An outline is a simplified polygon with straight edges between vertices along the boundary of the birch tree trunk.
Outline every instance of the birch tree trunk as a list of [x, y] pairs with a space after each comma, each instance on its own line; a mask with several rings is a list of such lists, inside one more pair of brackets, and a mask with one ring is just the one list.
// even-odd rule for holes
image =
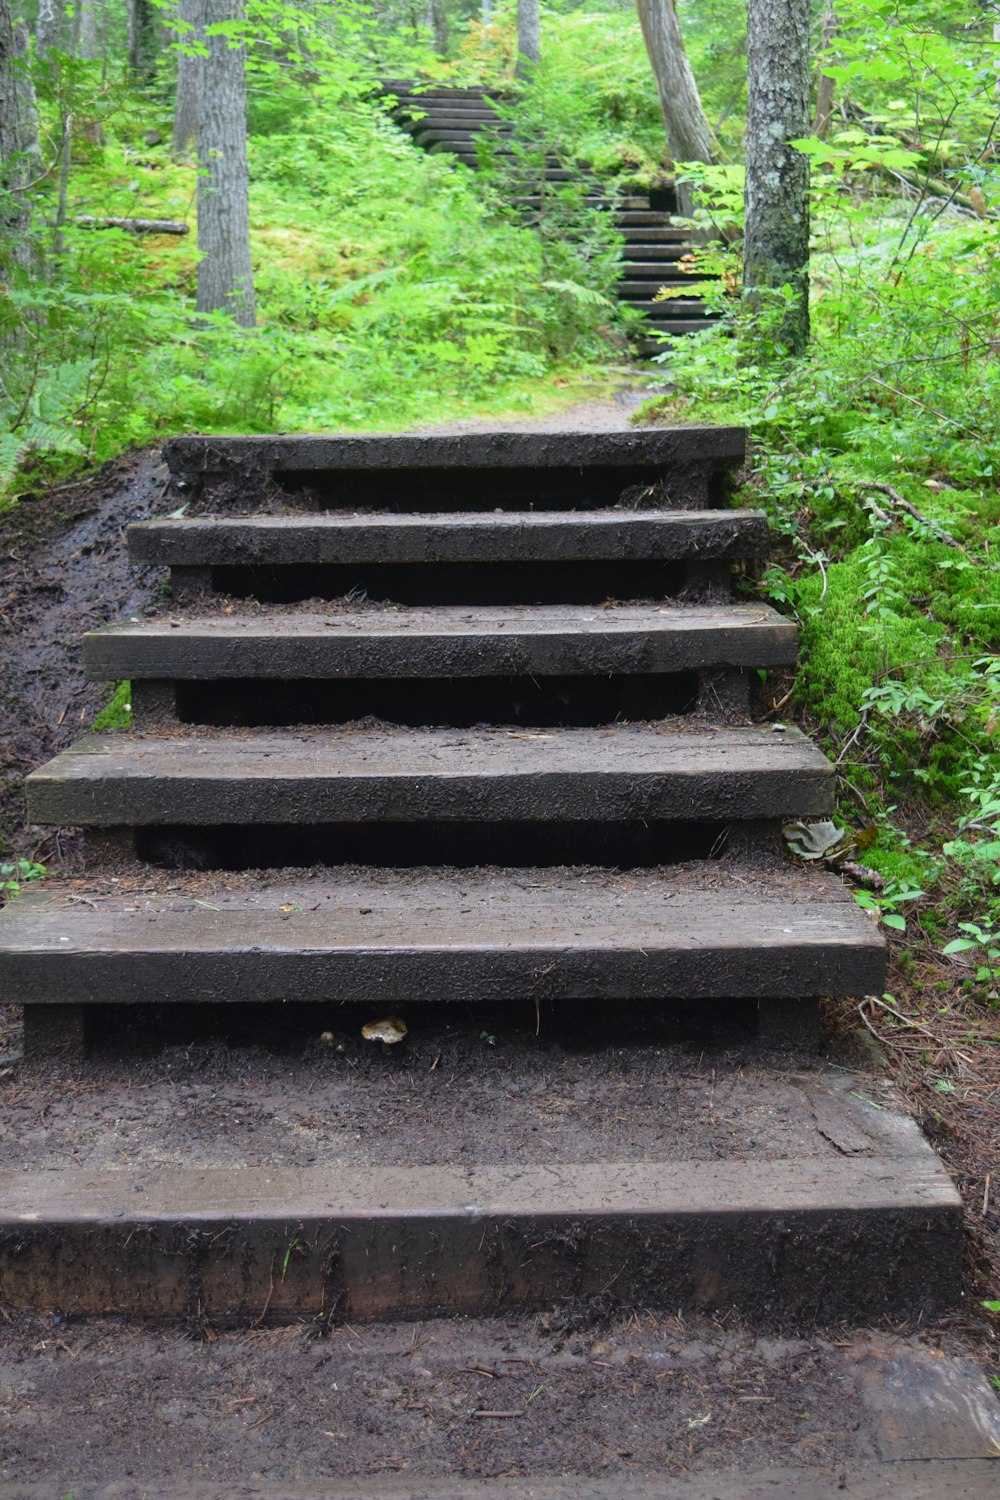
[[[172, 136], [172, 149], [175, 154], [182, 154], [197, 137], [199, 104], [203, 58], [178, 51], [177, 56], [177, 74]], [[203, 0], [179, 0], [177, 11], [178, 19], [185, 24], [177, 39], [182, 45], [190, 45], [200, 39], [203, 22]]]
[[[202, 313], [224, 309], [244, 328], [255, 325], [255, 305], [249, 235], [249, 184], [246, 137], [246, 78], [244, 45], [232, 46], [225, 36], [206, 36], [208, 55], [203, 61], [202, 92], [198, 129], [200, 171], [197, 192], [198, 248], [201, 256], [198, 268], [197, 307]], [[246, 20], [244, 0], [204, 0], [204, 21], [206, 28], [220, 23]]]
[[128, 0], [128, 62], [131, 72], [138, 77], [147, 79], [151, 77], [155, 70], [157, 48], [156, 13], [152, 0]]
[[540, 60], [540, 27], [539, 0], [518, 0], [517, 10], [518, 26], [518, 54], [515, 72], [515, 76], [521, 79], [530, 79]]
[[63, 0], [39, 0], [35, 34], [35, 50], [37, 56], [42, 57], [52, 50], [61, 48], [63, 44], [64, 16]]
[[712, 161], [711, 135], [697, 86], [688, 60], [673, 0], [636, 0], [645, 43], [656, 85], [670, 151], [675, 161]]
[[781, 314], [774, 337], [787, 352], [798, 355], [805, 349], [809, 333], [809, 161], [788, 143], [809, 133], [809, 0], [748, 0], [748, 112], [746, 154], [744, 285], [749, 304], [759, 309], [775, 303], [764, 294], [767, 290], [792, 286], [796, 296]]

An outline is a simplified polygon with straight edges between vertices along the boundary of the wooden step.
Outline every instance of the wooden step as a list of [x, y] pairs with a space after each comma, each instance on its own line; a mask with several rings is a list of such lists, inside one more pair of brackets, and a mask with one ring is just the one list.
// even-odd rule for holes
[[678, 235], [675, 244], [666, 242], [655, 244], [644, 244], [631, 242], [624, 248], [622, 265], [630, 265], [637, 263], [659, 263], [676, 261], [689, 254], [692, 248], [691, 243]]
[[620, 502], [649, 505], [649, 489], [672, 508], [701, 508], [722, 503], [727, 472], [745, 459], [744, 428], [694, 425], [579, 434], [529, 429], [452, 436], [403, 434], [377, 437], [271, 436], [191, 436], [171, 438], [163, 446], [163, 455], [173, 476], [185, 486], [239, 483], [242, 497], [275, 488], [290, 494], [307, 493], [311, 505], [417, 511], [508, 509], [605, 509]]
[[760, 559], [767, 555], [769, 546], [767, 518], [760, 511], [594, 511], [576, 514], [531, 512], [384, 515], [307, 514], [279, 516], [162, 518], [131, 525], [128, 530], [129, 559], [138, 566], [228, 566], [364, 563], [454, 563], [725, 559]]
[[199, 730], [197, 734], [89, 735], [26, 779], [29, 821], [55, 826], [306, 825], [388, 821], [619, 823], [677, 820], [711, 822], [828, 816], [833, 808], [833, 768], [819, 750], [793, 729], [697, 729], [625, 725], [601, 729], [557, 729], [542, 733], [500, 730], [302, 730], [266, 733]]
[[661, 273], [654, 277], [622, 280], [617, 283], [615, 290], [622, 299], [641, 303], [650, 299], [650, 295], [663, 286], [676, 287], [689, 287], [695, 278], [682, 270], [675, 267], [667, 269], [666, 275]]
[[[431, 1164], [395, 1162], [392, 1147], [374, 1163], [362, 1153], [318, 1165], [293, 1166], [249, 1160], [191, 1164], [189, 1143], [179, 1166], [147, 1162], [0, 1172], [0, 1273], [6, 1309], [54, 1307], [67, 1316], [181, 1317], [246, 1327], [316, 1318], [321, 1329], [373, 1319], [502, 1314], [589, 1304], [684, 1314], [700, 1309], [785, 1328], [863, 1319], [920, 1321], [958, 1305], [962, 1258], [961, 1204], [958, 1193], [912, 1120], [851, 1100], [855, 1080], [817, 1079], [794, 1106], [795, 1084], [772, 1076], [766, 1084], [772, 1111], [803, 1121], [806, 1149], [735, 1150], [722, 1158], [674, 1155], [653, 1161], [610, 1155], [598, 1159], [486, 1162], [463, 1154], [462, 1129], [426, 1120]], [[671, 1093], [673, 1109], [705, 1108], [705, 1082]], [[371, 1133], [364, 1087], [354, 1087], [354, 1123]], [[514, 1093], [496, 1106], [505, 1118], [525, 1108]]]
[[878, 993], [884, 988], [885, 951], [877, 931], [836, 876], [774, 868], [755, 884], [721, 867], [692, 866], [655, 873], [592, 871], [581, 877], [557, 870], [414, 872], [382, 870], [341, 878], [330, 876], [236, 890], [199, 881], [173, 881], [170, 894], [126, 893], [80, 881], [30, 890], [0, 913], [0, 991], [24, 1004], [131, 1004], [191, 1002], [365, 1001], [377, 994], [380, 1004], [432, 1001], [505, 1002], [532, 996], [556, 1001], [785, 999]]
[[342, 608], [319, 613], [304, 610], [172, 616], [124, 622], [88, 633], [83, 644], [87, 674], [92, 681], [263, 678], [286, 679], [407, 676], [455, 678], [516, 674], [569, 675], [692, 671], [718, 665], [755, 668], [793, 664], [797, 648], [797, 627], [767, 605], [664, 605], [561, 606]]
[[679, 264], [683, 257], [668, 257], [649, 261], [623, 260], [620, 264], [621, 274], [627, 279], [644, 282], [647, 286], [658, 279], [667, 282], [684, 280], [688, 281], [717, 280], [719, 275], [712, 272], [694, 271]]
[[629, 295], [626, 299], [634, 308], [650, 316], [651, 321], [677, 321], [692, 320], [700, 316], [707, 318], [720, 316], [708, 309], [702, 300], [695, 298], [688, 299], [672, 298], [660, 301], [649, 298], [648, 293], [644, 296]]
[[[680, 320], [672, 324], [664, 324], [660, 331], [665, 336], [687, 336], [704, 332], [715, 325], [718, 320], [704, 317], [696, 320]], [[644, 339], [639, 342], [639, 352], [646, 358], [662, 353], [668, 346], [656, 339]]]
[[616, 212], [616, 225], [622, 229], [637, 226], [647, 226], [663, 228], [677, 227], [671, 225], [669, 215], [664, 212], [646, 209], [642, 210], [632, 210], [620, 208]]
[[661, 247], [666, 244], [681, 242], [688, 248], [691, 237], [690, 230], [673, 226], [637, 225], [630, 226], [626, 225], [619, 230], [626, 242], [629, 255], [634, 255], [638, 246], [654, 246]]
[[422, 120], [413, 127], [414, 138], [420, 145], [426, 145], [432, 142], [443, 142], [474, 146], [479, 139], [488, 144], [490, 140], [499, 138], [509, 140], [514, 128], [507, 123], [497, 120], [487, 129], [469, 125], [450, 125], [436, 121]]

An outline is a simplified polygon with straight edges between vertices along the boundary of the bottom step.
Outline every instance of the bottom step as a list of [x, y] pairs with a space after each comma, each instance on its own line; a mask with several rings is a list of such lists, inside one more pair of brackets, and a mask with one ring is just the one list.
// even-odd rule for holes
[[465, 1039], [444, 1025], [388, 1056], [353, 1038], [299, 1061], [213, 1053], [209, 1069], [178, 1048], [160, 1065], [130, 1061], [117, 1073], [41, 1073], [17, 1082], [0, 1133], [16, 1145], [0, 1178], [0, 1302], [9, 1307], [149, 1317], [185, 1316], [241, 1325], [304, 1318], [322, 1326], [395, 1316], [490, 1315], [565, 1305], [671, 1310], [735, 1310], [765, 1327], [799, 1326], [821, 1321], [927, 1316], [956, 1304], [961, 1266], [961, 1206], [956, 1190], [913, 1122], [892, 1112], [886, 1095], [870, 1103], [856, 1079], [708, 1064], [683, 1050], [633, 1045], [582, 1054], [545, 1037]]

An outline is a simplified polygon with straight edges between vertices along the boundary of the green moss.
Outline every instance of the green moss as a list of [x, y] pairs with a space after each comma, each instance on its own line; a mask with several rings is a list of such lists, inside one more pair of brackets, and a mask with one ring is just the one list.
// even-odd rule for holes
[[131, 726], [132, 719], [131, 706], [131, 684], [127, 680], [118, 684], [110, 701], [96, 716], [91, 726], [93, 730], [102, 731], [126, 729]]

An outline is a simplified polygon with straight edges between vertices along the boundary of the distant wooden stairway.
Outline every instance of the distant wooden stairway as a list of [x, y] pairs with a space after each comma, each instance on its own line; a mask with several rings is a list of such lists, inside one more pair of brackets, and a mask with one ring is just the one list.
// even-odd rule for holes
[[[528, 218], [539, 213], [548, 186], [557, 192], [561, 185], [586, 181], [589, 190], [583, 202], [608, 210], [625, 242], [618, 299], [644, 314], [649, 335], [638, 339], [638, 351], [646, 357], [663, 351], [662, 335], [683, 335], [702, 330], [713, 319], [698, 296], [655, 301], [659, 288], [682, 285], [686, 279], [682, 258], [694, 247], [689, 228], [675, 225], [676, 197], [671, 187], [649, 194], [610, 195], [595, 175], [548, 152], [518, 201]], [[494, 108], [494, 96], [483, 90], [442, 87], [392, 80], [385, 83], [386, 92], [397, 101], [392, 112], [396, 122], [411, 134], [416, 145], [430, 152], [449, 152], [473, 170], [481, 164], [476, 138], [486, 132], [501, 140], [512, 135], [512, 127]], [[497, 154], [500, 158], [514, 154], [499, 144]]]

